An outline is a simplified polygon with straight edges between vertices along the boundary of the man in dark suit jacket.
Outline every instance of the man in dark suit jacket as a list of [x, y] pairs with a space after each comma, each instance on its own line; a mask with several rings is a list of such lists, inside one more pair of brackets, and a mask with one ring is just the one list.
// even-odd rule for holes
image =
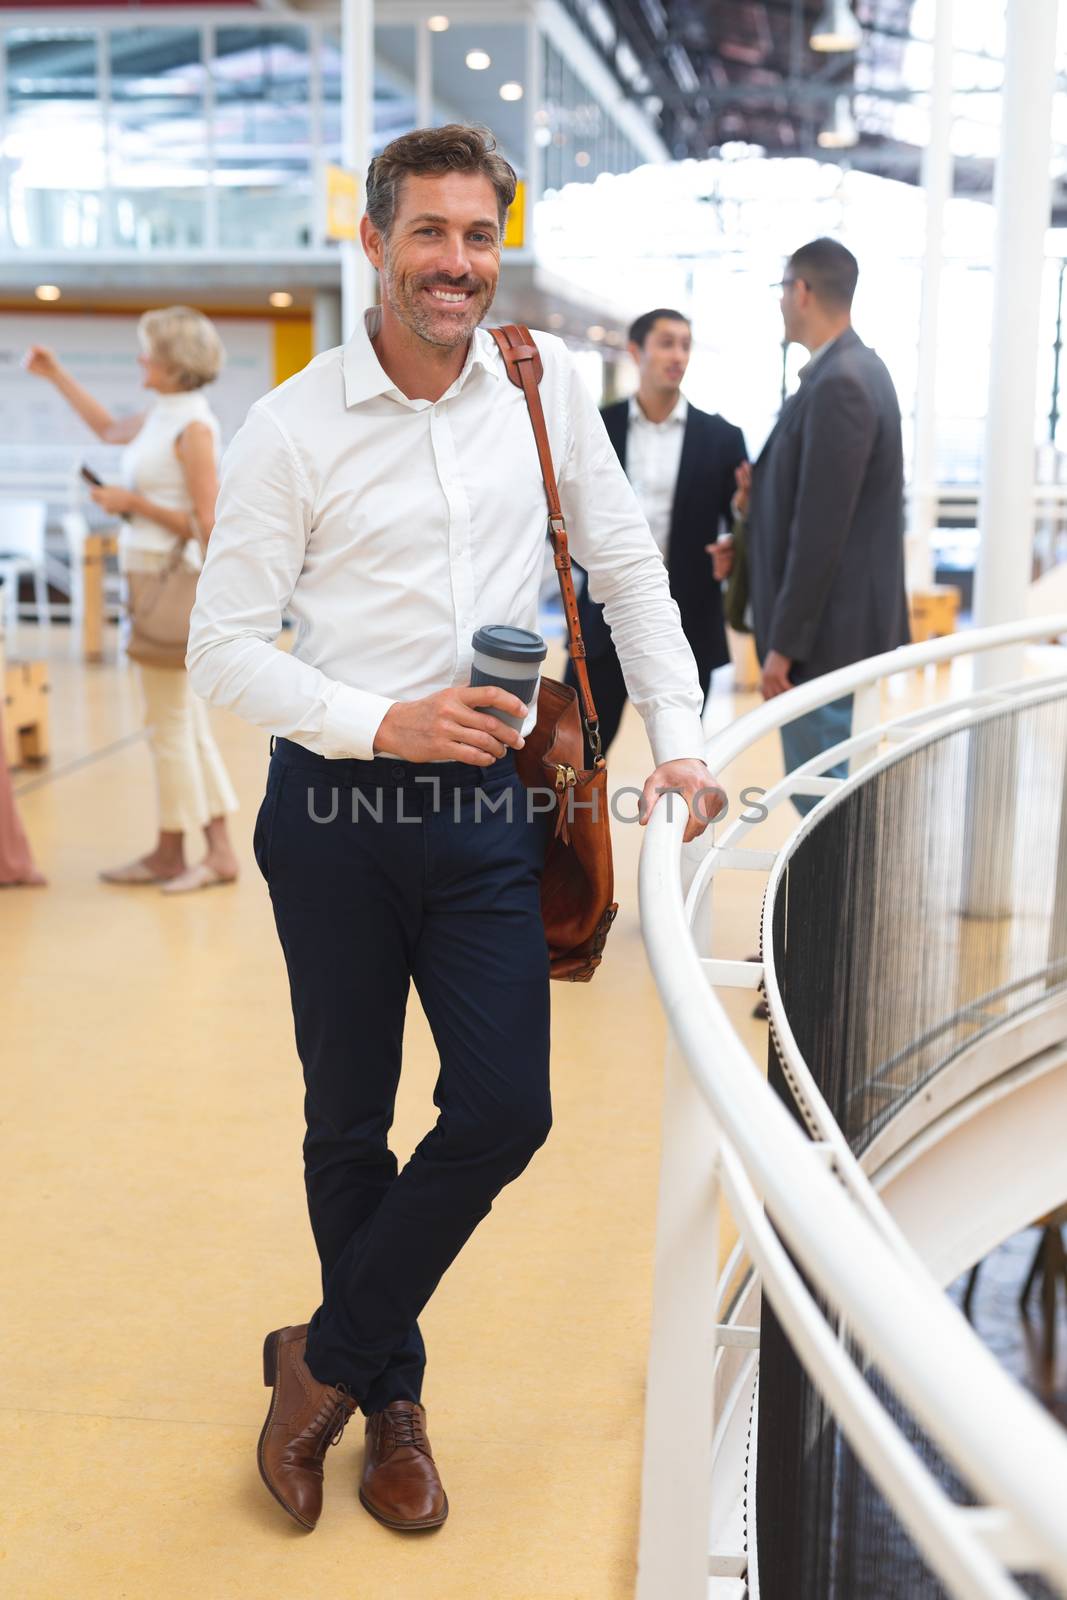
[[[812, 357], [801, 372], [799, 389], [786, 403], [752, 472], [748, 540], [750, 594], [763, 697], [769, 698], [827, 672], [909, 642], [909, 627], [904, 582], [902, 442], [899, 406], [891, 378], [882, 360], [860, 340], [851, 325], [851, 306], [858, 276], [858, 262], [844, 246], [824, 237], [800, 249], [789, 259], [781, 286], [786, 338], [806, 346]], [[850, 735], [852, 716], [851, 695], [784, 727], [781, 732], [787, 772]], [[815, 797], [797, 797], [793, 802], [802, 813], [816, 803]], [[847, 763], [833, 769], [835, 776], [847, 774]]]
[[[729, 523], [736, 468], [747, 456], [741, 429], [690, 405], [679, 392], [691, 354], [691, 323], [681, 312], [660, 308], [639, 316], [629, 330], [629, 351], [639, 370], [639, 389], [631, 399], [609, 406], [602, 413], [608, 435], [629, 478], [668, 567], [671, 592], [679, 608], [683, 628], [692, 650], [706, 695], [712, 670], [729, 659], [722, 613], [721, 593], [706, 553], [708, 543], [716, 539], [724, 518]], [[579, 602], [579, 613], [587, 654], [587, 664], [605, 752], [617, 731], [628, 693], [603, 610], [586, 585]], [[568, 663], [566, 682], [577, 685], [572, 664]]]

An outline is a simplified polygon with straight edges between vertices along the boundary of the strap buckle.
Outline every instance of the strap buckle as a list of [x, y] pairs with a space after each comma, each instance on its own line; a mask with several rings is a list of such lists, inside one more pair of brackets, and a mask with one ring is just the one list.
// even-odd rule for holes
[[548, 533], [550, 538], [554, 538], [566, 534], [566, 527], [565, 520], [562, 514], [549, 514], [547, 521], [548, 523]]
[[583, 719], [589, 740], [594, 762], [595, 765], [602, 760], [602, 742], [599, 727], [599, 718]]

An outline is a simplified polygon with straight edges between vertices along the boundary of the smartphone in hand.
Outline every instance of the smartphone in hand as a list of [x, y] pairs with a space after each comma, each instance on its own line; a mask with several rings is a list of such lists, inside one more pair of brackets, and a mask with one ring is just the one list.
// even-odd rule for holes
[[94, 487], [104, 487], [103, 482], [95, 472], [86, 465], [82, 464], [79, 469], [80, 476], [90, 485]]

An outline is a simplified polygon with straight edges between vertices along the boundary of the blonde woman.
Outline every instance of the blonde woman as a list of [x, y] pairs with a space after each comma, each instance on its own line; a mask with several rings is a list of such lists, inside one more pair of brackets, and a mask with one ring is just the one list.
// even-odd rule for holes
[[[125, 445], [121, 485], [92, 489], [92, 499], [110, 514], [123, 518], [119, 561], [125, 573], [158, 573], [172, 561], [177, 544], [189, 568], [198, 571], [213, 525], [218, 482], [219, 425], [202, 391], [220, 372], [225, 353], [213, 323], [193, 309], [177, 306], [145, 313], [138, 326], [143, 387], [155, 396], [142, 414], [118, 420], [74, 379], [51, 350], [36, 345], [27, 353], [26, 370], [49, 381], [103, 442]], [[155, 765], [159, 799], [159, 832], [155, 847], [131, 863], [100, 873], [104, 882], [128, 885], [161, 884], [166, 893], [179, 893], [235, 881], [238, 867], [227, 829], [226, 816], [236, 809], [237, 799], [209, 727], [205, 704], [192, 693], [184, 668], [141, 665], [137, 667], [144, 696], [147, 734]], [[206, 838], [206, 855], [197, 865], [187, 865], [185, 835], [201, 830]]]

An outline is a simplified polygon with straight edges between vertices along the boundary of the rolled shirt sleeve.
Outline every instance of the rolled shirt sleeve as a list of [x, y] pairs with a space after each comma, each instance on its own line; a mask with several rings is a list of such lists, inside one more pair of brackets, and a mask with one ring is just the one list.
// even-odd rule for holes
[[372, 759], [376, 732], [394, 700], [332, 680], [324, 672], [277, 647], [283, 618], [303, 567], [314, 498], [307, 472], [288, 437], [264, 408], [255, 405], [226, 452], [213, 528], [191, 621], [187, 660], [193, 690], [204, 699], [274, 733], [292, 739], [324, 757]]
[[677, 605], [671, 596], [667, 570], [591, 396], [571, 363], [569, 409], [571, 428], [566, 457], [559, 472], [560, 498], [573, 554], [587, 571], [592, 598], [603, 604], [630, 697], [642, 717], [657, 766], [672, 759], [701, 758], [705, 741], [700, 723], [703, 697], [693, 654], [682, 629]]

